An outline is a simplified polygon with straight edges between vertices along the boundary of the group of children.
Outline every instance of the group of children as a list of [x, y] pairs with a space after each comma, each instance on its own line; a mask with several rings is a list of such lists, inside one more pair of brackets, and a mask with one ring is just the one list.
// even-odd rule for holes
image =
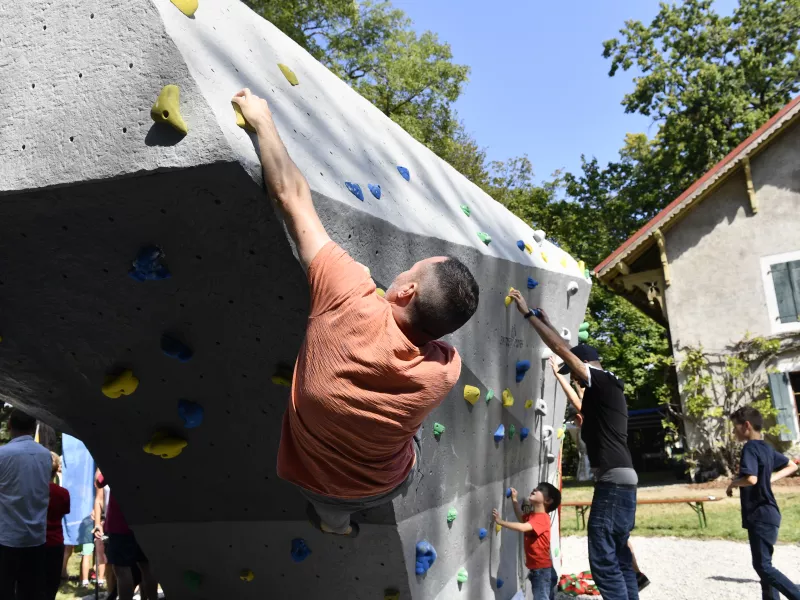
[[[778, 600], [778, 591], [790, 600], [800, 600], [800, 589], [771, 564], [781, 519], [780, 511], [771, 487], [771, 483], [793, 474], [799, 468], [796, 464], [767, 444], [762, 438], [763, 417], [757, 409], [747, 406], [739, 409], [730, 416], [737, 439], [744, 443], [741, 455], [739, 474], [728, 486], [727, 495], [732, 496], [734, 488], [740, 488], [742, 525], [748, 532], [754, 568], [759, 575], [764, 599]], [[524, 547], [534, 600], [554, 600], [558, 578], [551, 559], [550, 545], [551, 525], [549, 514], [558, 508], [561, 502], [561, 492], [548, 482], [541, 482], [531, 493], [521, 507], [516, 489], [511, 488], [511, 499], [517, 522], [504, 521], [497, 509], [492, 510], [494, 521], [502, 527], [524, 533]]]

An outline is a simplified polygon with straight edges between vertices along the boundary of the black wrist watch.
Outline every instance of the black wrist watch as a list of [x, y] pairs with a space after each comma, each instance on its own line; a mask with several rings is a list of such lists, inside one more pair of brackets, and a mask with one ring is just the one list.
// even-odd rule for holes
[[536, 313], [534, 309], [530, 309], [524, 316], [525, 319], [528, 319], [536, 315]]

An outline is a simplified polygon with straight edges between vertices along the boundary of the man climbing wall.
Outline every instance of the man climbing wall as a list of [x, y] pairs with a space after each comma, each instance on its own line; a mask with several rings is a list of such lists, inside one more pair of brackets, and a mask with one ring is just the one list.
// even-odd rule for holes
[[424, 259], [399, 275], [381, 298], [367, 268], [356, 262], [328, 236], [315, 210], [307, 181], [290, 158], [273, 121], [267, 102], [244, 89], [233, 98], [247, 121], [257, 133], [265, 182], [296, 246], [300, 262], [307, 274], [311, 293], [311, 309], [305, 338], [296, 363], [289, 404], [284, 417], [277, 465], [279, 476], [297, 485], [309, 500], [309, 517], [323, 532], [356, 537], [359, 526], [350, 519], [350, 514], [391, 501], [412, 482], [419, 457], [412, 439], [426, 417], [443, 400], [460, 376], [461, 361], [456, 349], [438, 339], [464, 326], [478, 307], [479, 288], [468, 268], [456, 259], [442, 256]]
[[582, 437], [586, 444], [591, 467], [595, 472], [596, 484], [587, 528], [590, 566], [594, 580], [605, 600], [638, 600], [638, 584], [628, 540], [635, 521], [637, 477], [627, 445], [627, 404], [623, 390], [623, 383], [612, 374], [602, 369], [597, 351], [584, 343], [570, 349], [542, 309], [529, 310], [526, 302], [518, 291], [514, 290], [510, 294], [518, 308], [547, 346], [565, 362], [560, 373], [570, 372], [573, 379], [584, 391], [580, 406], [583, 417]]

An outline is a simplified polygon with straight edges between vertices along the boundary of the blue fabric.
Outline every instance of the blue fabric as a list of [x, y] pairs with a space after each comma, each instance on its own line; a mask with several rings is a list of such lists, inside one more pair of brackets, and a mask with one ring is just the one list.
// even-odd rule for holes
[[750, 543], [753, 566], [760, 578], [762, 590], [762, 600], [779, 600], [779, 592], [790, 600], [800, 600], [800, 588], [793, 583], [782, 573], [772, 565], [772, 558], [774, 547], [778, 537], [778, 526], [754, 521], [748, 529], [748, 538]]
[[636, 502], [636, 487], [609, 483], [596, 483], [587, 528], [590, 569], [594, 580], [604, 600], [639, 600], [637, 579], [632, 564], [632, 554], [627, 544], [631, 531], [635, 524]]
[[785, 467], [788, 463], [788, 459], [776, 451], [763, 440], [750, 440], [744, 445], [741, 456], [739, 476], [756, 476], [758, 480], [756, 485], [740, 488], [740, 496], [742, 515], [742, 527], [747, 528], [754, 522], [765, 523], [779, 527], [781, 522], [781, 515], [771, 487], [770, 481], [772, 472], [777, 469]]
[[554, 600], [555, 596], [555, 589], [558, 583], [558, 577], [556, 571], [552, 566], [547, 568], [537, 569], [529, 571], [528, 577], [532, 586], [532, 594], [534, 600]]
[[49, 484], [52, 467], [50, 452], [43, 446], [34, 441], [31, 435], [23, 435], [13, 439], [0, 448], [0, 545], [13, 548], [27, 548], [44, 544], [46, 537], [46, 521], [49, 498]]
[[81, 441], [64, 433], [62, 439], [63, 460], [62, 465], [62, 486], [69, 492], [71, 512], [64, 517], [63, 524], [64, 541], [65, 545], [79, 545], [93, 542], [91, 513], [93, 509], [95, 494], [94, 478], [95, 472], [95, 466], [93, 458]]

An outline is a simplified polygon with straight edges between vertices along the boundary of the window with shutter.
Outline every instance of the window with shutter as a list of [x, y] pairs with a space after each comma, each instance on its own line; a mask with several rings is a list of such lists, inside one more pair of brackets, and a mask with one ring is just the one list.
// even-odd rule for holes
[[778, 413], [776, 420], [779, 425], [783, 425], [788, 431], [784, 431], [780, 437], [782, 441], [792, 441], [796, 440], [798, 436], [797, 421], [793, 396], [789, 382], [789, 377], [787, 373], [773, 373], [768, 376], [773, 405], [777, 409]]
[[778, 308], [778, 317], [781, 323], [794, 323], [800, 321], [800, 259], [789, 262], [774, 264], [771, 268], [773, 282]]

